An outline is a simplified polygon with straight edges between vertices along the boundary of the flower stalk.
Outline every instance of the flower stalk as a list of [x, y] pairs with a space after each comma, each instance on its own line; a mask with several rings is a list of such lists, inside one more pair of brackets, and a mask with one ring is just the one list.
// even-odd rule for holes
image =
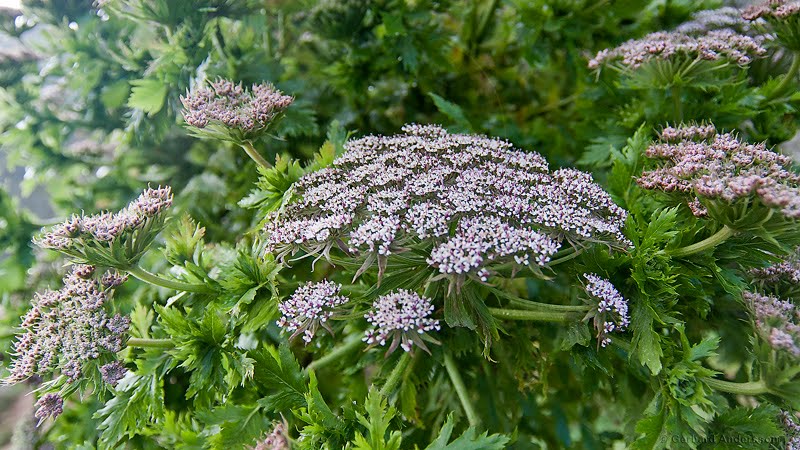
[[703, 240], [690, 245], [673, 250], [669, 253], [674, 257], [684, 257], [710, 249], [715, 247], [734, 235], [736, 231], [728, 226], [725, 225], [713, 235]]
[[444, 365], [461, 403], [468, 420], [470, 426], [476, 427], [480, 425], [480, 418], [477, 413], [469, 398], [469, 395], [465, 385], [451, 354], [445, 352], [444, 359]]
[[335, 348], [329, 353], [322, 357], [311, 362], [306, 368], [307, 371], [318, 370], [331, 364], [336, 362], [341, 358], [351, 353], [361, 346], [363, 342], [361, 338], [360, 334], [355, 334], [352, 338], [348, 340], [342, 345]]
[[146, 348], [159, 349], [170, 349], [176, 347], [173, 341], [169, 339], [160, 339], [138, 338], [129, 338], [127, 342], [127, 347], [137, 348], [141, 348], [148, 349]]
[[769, 390], [766, 384], [763, 380], [747, 382], [733, 382], [706, 377], [701, 380], [712, 388], [719, 391], [733, 394], [753, 396], [769, 393]]
[[153, 285], [169, 289], [180, 291], [198, 293], [206, 293], [210, 292], [210, 288], [204, 284], [189, 283], [163, 278], [148, 271], [139, 266], [135, 266], [127, 269], [128, 273], [140, 280]]
[[575, 311], [539, 310], [541, 311], [531, 310], [508, 309], [502, 308], [489, 308], [490, 312], [495, 318], [509, 320], [537, 321], [544, 322], [554, 322], [558, 323], [571, 321], [581, 318]]
[[380, 394], [384, 397], [388, 397], [395, 391], [403, 377], [403, 375], [412, 361], [411, 353], [405, 352], [401, 354], [401, 355], [382, 388], [381, 387]]
[[272, 168], [272, 164], [271, 164], [258, 152], [250, 141], [244, 141], [240, 143], [240, 145], [251, 159], [261, 166], [266, 169]]
[[784, 93], [796, 77], [800, 68], [800, 53], [794, 52], [792, 59], [792, 63], [788, 71], [784, 76], [778, 85], [767, 97], [766, 101], [774, 100]]

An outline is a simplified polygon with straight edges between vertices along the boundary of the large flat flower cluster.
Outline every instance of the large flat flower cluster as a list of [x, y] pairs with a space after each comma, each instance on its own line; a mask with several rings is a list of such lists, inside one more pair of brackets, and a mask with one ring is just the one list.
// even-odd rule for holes
[[293, 101], [293, 97], [285, 95], [268, 83], [254, 84], [249, 90], [228, 80], [218, 79], [207, 86], [198, 88], [181, 98], [184, 108], [183, 114], [187, 124], [198, 129], [203, 129], [211, 125], [221, 126], [226, 128], [238, 130], [246, 135], [258, 132], [267, 128]]
[[335, 246], [351, 254], [367, 253], [366, 265], [377, 259], [379, 268], [389, 255], [416, 245], [428, 252], [427, 263], [445, 274], [485, 276], [487, 267], [495, 263], [547, 264], [565, 241], [575, 244], [602, 242], [617, 248], [631, 245], [621, 232], [627, 215], [588, 174], [570, 168], [550, 172], [543, 156], [514, 149], [508, 142], [481, 136], [449, 133], [437, 126], [406, 125], [403, 134], [388, 137], [370, 136], [346, 143], [346, 152], [329, 167], [305, 176], [294, 185], [295, 201], [270, 217], [265, 228], [270, 249], [282, 257], [301, 248], [313, 254], [327, 254]]
[[116, 213], [106, 212], [94, 215], [84, 216], [74, 216], [66, 221], [52, 228], [35, 242], [40, 246], [45, 248], [64, 251], [78, 248], [92, 242], [101, 244], [112, 242], [125, 235], [142, 229], [150, 222], [171, 206], [173, 197], [170, 186], [155, 188], [148, 188], [136, 199], [125, 208]]
[[334, 315], [334, 309], [348, 302], [349, 298], [338, 294], [342, 285], [325, 280], [317, 283], [310, 282], [303, 286], [299, 287], [289, 299], [279, 304], [278, 308], [282, 315], [277, 324], [281, 329], [292, 333], [290, 340], [302, 333], [304, 342], [309, 343], [313, 338], [320, 325], [332, 334], [334, 334], [327, 321]]
[[411, 291], [401, 289], [396, 292], [382, 296], [375, 300], [370, 311], [364, 316], [373, 327], [366, 332], [363, 340], [371, 346], [376, 345], [384, 346], [390, 343], [387, 353], [392, 353], [399, 345], [405, 352], [411, 352], [414, 344], [429, 353], [429, 351], [422, 338], [425, 333], [441, 330], [439, 321], [428, 317], [434, 312], [434, 307], [430, 299], [421, 296]]
[[[732, 133], [719, 134], [712, 125], [675, 127], [666, 127], [661, 134], [661, 141], [653, 144], [646, 150], [646, 155], [662, 162], [661, 167], [643, 173], [637, 181], [644, 189], [656, 189], [668, 192], [677, 192], [693, 195], [700, 199], [719, 199], [729, 202], [756, 197], [766, 206], [780, 210], [785, 217], [800, 218], [800, 176], [790, 169], [792, 159], [767, 149], [764, 143], [752, 144], [740, 141]], [[699, 216], [708, 212], [696, 201], [692, 210]]]
[[46, 291], [35, 295], [30, 309], [22, 319], [21, 327], [23, 332], [14, 345], [14, 357], [6, 383], [14, 383], [23, 381], [36, 374], [41, 375], [52, 372], [58, 372], [70, 383], [77, 381], [82, 375], [85, 366], [88, 362], [102, 358], [111, 360], [114, 354], [123, 348], [123, 342], [131, 320], [118, 314], [110, 316], [105, 307], [110, 300], [114, 288], [102, 284], [94, 275], [94, 267], [78, 265], [64, 277], [64, 286], [58, 291]]
[[611, 282], [594, 274], [582, 274], [587, 281], [584, 287], [585, 291], [593, 301], [597, 302], [591, 309], [589, 315], [594, 317], [594, 323], [597, 333], [597, 338], [601, 346], [605, 347], [611, 342], [610, 333], [621, 332], [627, 328], [630, 322], [627, 302]]
[[695, 36], [693, 31], [688, 33], [679, 31], [651, 33], [639, 39], [630, 40], [615, 48], [605, 49], [597, 53], [595, 57], [588, 62], [589, 69], [597, 69], [605, 65], [614, 65], [629, 69], [635, 69], [653, 60], [669, 60], [676, 57], [702, 60], [730, 62], [740, 65], [745, 65], [751, 62], [752, 58], [765, 55], [766, 51], [759, 39], [744, 35], [729, 29], [713, 30], [701, 35]]
[[800, 10], [800, 1], [788, 0], [768, 0], [746, 7], [742, 13], [742, 17], [746, 20], [755, 20], [761, 18], [768, 20], [782, 20], [797, 15]]
[[794, 357], [800, 357], [800, 313], [800, 309], [790, 301], [781, 299], [771, 296], [750, 292], [745, 292], [742, 297], [752, 308], [754, 315], [756, 327], [763, 337], [774, 348], [785, 351]]

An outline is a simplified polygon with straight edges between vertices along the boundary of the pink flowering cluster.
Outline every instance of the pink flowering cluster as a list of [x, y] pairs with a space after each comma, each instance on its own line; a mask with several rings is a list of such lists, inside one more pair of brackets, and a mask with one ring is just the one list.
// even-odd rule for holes
[[688, 33], [679, 31], [651, 33], [639, 39], [630, 40], [615, 48], [601, 50], [588, 64], [589, 69], [597, 69], [604, 65], [614, 64], [630, 69], [635, 69], [653, 60], [667, 60], [677, 57], [681, 57], [700, 60], [732, 62], [739, 65], [748, 65], [754, 57], [766, 55], [766, 50], [761, 44], [761, 39], [744, 35], [729, 29], [710, 31], [704, 34], [695, 36], [693, 32]]
[[[10, 368], [10, 375], [4, 382], [13, 383], [23, 381], [36, 374], [44, 374], [56, 370], [70, 382], [74, 382], [80, 378], [85, 364], [102, 357], [111, 356], [122, 349], [125, 335], [129, 329], [130, 319], [118, 314], [112, 316], [106, 312], [105, 305], [109, 303], [114, 288], [99, 282], [94, 275], [95, 270], [93, 266], [77, 265], [64, 278], [64, 285], [60, 290], [37, 293], [32, 301], [32, 306], [23, 318], [20, 327], [23, 331], [14, 344], [15, 356]], [[117, 286], [120, 275], [116, 274], [112, 277], [104, 276], [103, 280], [114, 279]]]
[[742, 199], [751, 199], [754, 195], [763, 205], [780, 210], [783, 215], [789, 218], [800, 218], [800, 176], [790, 169], [792, 162], [791, 158], [767, 149], [764, 143], [752, 144], [739, 141], [735, 135], [729, 133], [719, 134], [712, 124], [664, 128], [661, 134], [661, 141], [653, 144], [646, 150], [646, 155], [661, 162], [660, 167], [643, 173], [637, 181], [642, 188], [684, 193], [695, 197], [690, 206], [696, 216], [706, 215], [707, 211], [700, 200], [722, 200], [730, 203]]
[[786, 433], [786, 443], [785, 450], [800, 450], [800, 426], [796, 415], [788, 411], [781, 411], [781, 418], [782, 424]]
[[90, 241], [98, 243], [108, 243], [116, 240], [126, 234], [144, 228], [148, 222], [157, 217], [171, 206], [173, 197], [170, 186], [156, 188], [148, 188], [136, 199], [125, 208], [115, 213], [108, 212], [87, 216], [74, 216], [66, 221], [52, 228], [36, 241], [39, 246], [50, 249], [59, 250], [69, 250], [80, 246]]
[[268, 83], [254, 84], [249, 90], [228, 80], [218, 79], [208, 86], [199, 88], [180, 98], [184, 107], [183, 115], [187, 124], [196, 128], [202, 129], [211, 124], [215, 124], [247, 133], [257, 132], [264, 129], [293, 102], [293, 98], [284, 94]]
[[785, 351], [795, 357], [800, 357], [800, 313], [800, 309], [790, 301], [781, 299], [771, 296], [750, 292], [745, 292], [742, 297], [752, 308], [757, 329], [772, 347]]
[[371, 346], [377, 345], [384, 346], [390, 342], [388, 353], [392, 353], [399, 345], [405, 352], [411, 352], [415, 345], [430, 353], [422, 338], [426, 332], [441, 330], [439, 321], [428, 317], [434, 312], [434, 307], [430, 299], [421, 296], [411, 291], [401, 289], [396, 292], [382, 296], [375, 300], [370, 311], [364, 316], [373, 327], [366, 332], [363, 340]]
[[755, 268], [750, 270], [750, 274], [759, 280], [769, 284], [775, 284], [783, 282], [793, 285], [800, 286], [800, 247], [794, 253], [778, 263], [772, 265], [764, 268]]
[[334, 315], [334, 309], [348, 302], [349, 298], [338, 294], [342, 285], [326, 280], [320, 282], [309, 282], [303, 286], [299, 287], [289, 299], [279, 304], [278, 308], [282, 315], [277, 324], [281, 329], [292, 333], [290, 340], [301, 334], [306, 344], [310, 343], [320, 326], [334, 334], [327, 321]]
[[304, 176], [293, 187], [295, 200], [280, 211], [271, 215], [265, 229], [270, 250], [282, 257], [301, 248], [312, 254], [327, 255], [334, 246], [351, 255], [366, 252], [365, 267], [377, 260], [380, 270], [389, 256], [414, 246], [425, 248], [427, 263], [445, 274], [470, 275], [485, 279], [488, 275], [487, 266], [497, 263], [536, 264], [545, 266], [565, 241], [575, 244], [601, 242], [619, 248], [631, 245], [622, 232], [627, 213], [613, 202], [608, 194], [587, 174], [570, 168], [549, 172], [546, 160], [540, 154], [515, 150], [509, 142], [481, 136], [449, 133], [438, 126], [406, 125], [403, 134], [392, 136], [369, 136], [346, 143], [346, 152], [334, 161], [332, 166]]
[[587, 281], [584, 287], [585, 291], [593, 301], [597, 302], [589, 313], [594, 317], [594, 323], [597, 333], [597, 338], [601, 346], [605, 347], [611, 342], [610, 333], [625, 331], [630, 322], [628, 310], [628, 303], [610, 281], [589, 272], [582, 275]]
[[767, 0], [760, 3], [749, 6], [742, 11], [742, 17], [746, 20], [755, 20], [760, 18], [778, 20], [782, 20], [797, 15], [800, 10], [800, 1], [790, 0]]
[[287, 425], [281, 422], [274, 425], [274, 428], [266, 438], [258, 442], [256, 446], [253, 450], [290, 450], [291, 447], [289, 443]]

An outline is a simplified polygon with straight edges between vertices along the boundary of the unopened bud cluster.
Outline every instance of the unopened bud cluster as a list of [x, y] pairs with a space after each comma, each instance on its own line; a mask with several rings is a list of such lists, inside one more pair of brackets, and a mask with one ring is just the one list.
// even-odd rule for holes
[[508, 263], [524, 266], [530, 264], [546, 265], [565, 241], [572, 244], [602, 242], [617, 248], [631, 245], [622, 232], [627, 213], [613, 202], [608, 194], [587, 174], [570, 168], [549, 172], [546, 160], [536, 153], [517, 150], [508, 142], [481, 136], [449, 133], [438, 126], [406, 125], [403, 134], [392, 136], [369, 136], [347, 143], [345, 153], [334, 161], [332, 166], [304, 176], [294, 186], [295, 200], [278, 213], [271, 215], [266, 226], [269, 248], [283, 256], [301, 249], [313, 254], [326, 254], [335, 247], [353, 255], [366, 253], [365, 266], [376, 259], [380, 268], [388, 256], [416, 245], [428, 252], [426, 262], [444, 274], [487, 278], [490, 265]]
[[750, 292], [744, 292], [743, 297], [753, 310], [756, 327], [763, 337], [772, 347], [786, 352], [795, 357], [800, 357], [800, 319], [800, 309], [788, 300], [784, 300], [771, 296]]
[[40, 247], [51, 249], [65, 251], [75, 250], [93, 244], [105, 247], [124, 236], [144, 228], [171, 206], [173, 197], [170, 186], [154, 189], [148, 188], [136, 199], [123, 209], [117, 213], [106, 212], [94, 215], [84, 216], [74, 216], [66, 221], [52, 228], [35, 241]]
[[694, 215], [701, 216], [708, 213], [701, 200], [722, 200], [729, 203], [755, 197], [765, 206], [779, 210], [787, 218], [800, 218], [800, 176], [790, 169], [792, 162], [791, 158], [767, 149], [764, 143], [754, 144], [739, 141], [735, 135], [729, 133], [719, 134], [712, 125], [668, 127], [661, 132], [661, 141], [653, 144], [646, 151], [647, 156], [659, 161], [660, 167], [643, 173], [637, 182], [643, 188], [688, 194], [698, 199], [691, 204]]
[[218, 79], [207, 86], [200, 87], [181, 98], [184, 108], [184, 119], [189, 126], [202, 130], [210, 126], [233, 131], [238, 131], [243, 138], [249, 139], [265, 129], [293, 102], [293, 98], [284, 94], [267, 83], [255, 84], [249, 89], [243, 88], [241, 84], [236, 84], [231, 81], [223, 79]]
[[[109, 303], [114, 288], [104, 285], [96, 279], [93, 266], [76, 265], [64, 278], [64, 286], [58, 291], [45, 291], [34, 296], [30, 310], [23, 316], [20, 327], [23, 331], [14, 344], [14, 357], [6, 383], [14, 383], [23, 381], [34, 375], [56, 372], [63, 376], [70, 383], [75, 382], [82, 376], [85, 365], [92, 360], [110, 359], [123, 348], [123, 342], [131, 320], [118, 314], [110, 315], [104, 306]], [[119, 275], [102, 278], [119, 280]]]
[[306, 344], [310, 343], [320, 326], [324, 328], [333, 334], [328, 322], [334, 314], [336, 308], [348, 302], [348, 298], [339, 294], [342, 285], [325, 280], [320, 282], [310, 282], [303, 286], [299, 287], [289, 299], [279, 304], [278, 308], [282, 315], [277, 324], [281, 329], [292, 333], [290, 340], [301, 334]]
[[605, 65], [621, 66], [622, 68], [635, 69], [653, 60], [670, 60], [677, 57], [700, 60], [729, 62], [741, 65], [748, 65], [753, 58], [765, 55], [767, 50], [761, 45], [760, 39], [744, 35], [729, 29], [722, 29], [695, 36], [694, 31], [688, 32], [675, 31], [669, 32], [657, 32], [649, 34], [639, 39], [630, 40], [615, 48], [605, 49], [597, 53], [595, 57], [588, 62], [589, 69], [597, 69]]
[[594, 317], [594, 325], [597, 332], [597, 339], [602, 347], [606, 347], [611, 341], [609, 334], [617, 332], [624, 332], [630, 322], [628, 310], [628, 303], [610, 281], [588, 272], [582, 275], [588, 281], [583, 287], [593, 303], [588, 317]]
[[384, 346], [389, 343], [388, 353], [393, 352], [399, 345], [405, 352], [411, 352], [414, 344], [429, 353], [422, 337], [427, 332], [441, 330], [439, 321], [428, 317], [434, 312], [434, 307], [430, 299], [421, 296], [411, 291], [401, 289], [396, 292], [378, 297], [374, 302], [371, 310], [364, 316], [373, 327], [367, 331], [363, 340], [371, 346], [377, 345]]
[[287, 425], [282, 422], [278, 422], [274, 427], [270, 433], [266, 438], [259, 442], [253, 450], [290, 450], [291, 446], [288, 437]]
[[38, 421], [39, 425], [48, 418], [55, 418], [63, 413], [63, 406], [64, 400], [59, 394], [53, 393], [46, 393], [36, 403], [37, 411], [33, 414]]

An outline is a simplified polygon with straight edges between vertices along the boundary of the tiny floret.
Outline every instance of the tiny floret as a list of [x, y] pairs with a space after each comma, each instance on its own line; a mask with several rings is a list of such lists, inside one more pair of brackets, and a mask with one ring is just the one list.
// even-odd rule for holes
[[597, 332], [597, 338], [601, 346], [605, 347], [611, 342], [610, 333], [625, 331], [630, 322], [628, 310], [628, 303], [610, 281], [589, 272], [583, 275], [587, 282], [584, 287], [592, 302], [592, 307], [587, 318], [594, 317], [594, 325]]
[[[394, 293], [378, 297], [373, 304], [371, 310], [364, 316], [373, 327], [366, 332], [363, 340], [371, 346], [379, 345], [384, 346], [389, 343], [387, 354], [393, 352], [399, 345], [405, 352], [411, 352], [415, 345], [430, 353], [422, 338], [427, 332], [440, 330], [439, 321], [428, 317], [434, 312], [434, 307], [430, 299], [421, 296], [413, 292], [401, 289]], [[428, 339], [436, 343], [433, 338]]]
[[128, 371], [126, 367], [119, 361], [114, 361], [100, 367], [99, 371], [100, 370], [103, 380], [111, 386], [115, 386], [123, 378], [124, 378]]
[[288, 435], [287, 424], [280, 422], [275, 424], [271, 432], [263, 440], [259, 441], [253, 450], [290, 450], [291, 448], [290, 442]]
[[292, 333], [290, 340], [302, 334], [303, 340], [306, 344], [310, 343], [320, 326], [324, 328], [333, 334], [333, 330], [327, 322], [334, 316], [336, 308], [348, 302], [350, 298], [338, 294], [342, 285], [325, 280], [320, 282], [310, 282], [303, 286], [299, 287], [289, 299], [281, 303], [278, 307], [282, 315], [277, 324], [283, 330]]

